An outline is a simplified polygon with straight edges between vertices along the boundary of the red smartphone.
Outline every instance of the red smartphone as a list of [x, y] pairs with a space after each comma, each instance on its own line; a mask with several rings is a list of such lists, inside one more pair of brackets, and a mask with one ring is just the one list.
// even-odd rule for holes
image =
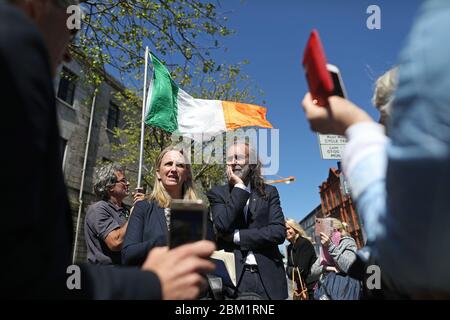
[[312, 98], [317, 100], [318, 105], [325, 106], [328, 104], [327, 98], [333, 94], [334, 88], [333, 80], [327, 68], [327, 60], [319, 36], [318, 31], [314, 29], [311, 33], [305, 49], [302, 63], [304, 68], [309, 88]]

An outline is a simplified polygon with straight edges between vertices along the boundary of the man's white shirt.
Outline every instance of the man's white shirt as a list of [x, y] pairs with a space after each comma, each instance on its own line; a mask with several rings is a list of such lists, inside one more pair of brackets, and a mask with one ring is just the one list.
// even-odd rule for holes
[[[245, 259], [245, 264], [248, 265], [257, 265], [256, 259], [252, 251], [250, 250], [247, 255]], [[251, 191], [250, 184], [246, 186], [243, 184], [238, 183], [233, 187], [236, 187], [246, 191], [251, 194]], [[233, 242], [238, 245], [240, 244], [240, 239], [239, 230], [234, 230]], [[250, 196], [245, 206], [244, 207], [243, 212], [246, 223], [247, 221], [247, 215], [249, 207], [249, 202], [251, 198]]]

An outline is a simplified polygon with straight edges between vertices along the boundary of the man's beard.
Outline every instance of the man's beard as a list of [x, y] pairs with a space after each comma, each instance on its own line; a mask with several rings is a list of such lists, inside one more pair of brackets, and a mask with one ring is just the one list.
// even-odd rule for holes
[[[237, 165], [234, 170], [233, 173], [237, 176], [247, 185], [250, 179], [252, 169], [249, 164], [242, 165], [244, 166]], [[237, 168], [239, 170], [236, 170]]]

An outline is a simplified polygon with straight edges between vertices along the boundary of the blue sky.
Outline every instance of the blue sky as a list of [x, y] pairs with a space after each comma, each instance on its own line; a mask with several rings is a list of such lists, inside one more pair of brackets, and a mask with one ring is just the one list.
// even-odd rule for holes
[[[312, 27], [318, 29], [329, 61], [340, 68], [349, 99], [362, 107], [378, 120], [378, 113], [371, 104], [373, 84], [377, 77], [396, 63], [398, 55], [405, 41], [421, 1], [415, 0], [403, 1], [361, 0], [331, 1], [321, 0], [310, 1], [288, 0], [275, 1], [271, 0], [228, 0], [220, 2], [221, 9], [229, 18], [229, 27], [235, 30], [235, 34], [222, 43], [229, 50], [214, 53], [217, 63], [225, 62], [234, 63], [247, 59], [251, 63], [242, 69], [265, 94], [256, 98], [255, 104], [265, 102], [264, 106], [268, 108], [268, 119], [280, 132], [280, 169], [278, 174], [284, 177], [295, 176], [297, 181], [288, 185], [277, 183], [285, 216], [299, 220], [307, 214], [320, 203], [318, 186], [327, 178], [329, 167], [336, 167], [336, 161], [321, 160], [316, 135], [311, 132], [300, 105], [307, 88], [301, 64], [304, 47]], [[381, 8], [381, 30], [369, 30], [366, 26], [366, 21], [369, 16], [366, 12], [367, 7], [373, 3]]]

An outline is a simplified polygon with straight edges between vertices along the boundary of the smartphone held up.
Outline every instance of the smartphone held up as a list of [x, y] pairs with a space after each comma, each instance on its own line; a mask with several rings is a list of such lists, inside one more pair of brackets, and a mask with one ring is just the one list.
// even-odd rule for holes
[[331, 237], [333, 229], [331, 220], [326, 218], [316, 218], [315, 223], [315, 236], [320, 238], [320, 234], [322, 233], [329, 237]]
[[313, 30], [309, 38], [305, 49], [302, 63], [305, 73], [310, 93], [319, 106], [326, 106], [328, 103], [328, 99], [330, 96], [337, 95], [346, 98], [346, 94], [339, 69], [334, 65], [328, 64], [324, 50], [317, 30]]
[[170, 212], [170, 222], [169, 243], [169, 247], [172, 248], [188, 243], [206, 239], [207, 228], [208, 210], [202, 200], [181, 200], [175, 199], [171, 201]]
[[328, 71], [329, 72], [333, 82], [333, 91], [331, 95], [339, 96], [343, 98], [347, 98], [347, 96], [344, 85], [342, 79], [340, 71], [337, 66], [331, 64], [327, 64], [326, 67]]

